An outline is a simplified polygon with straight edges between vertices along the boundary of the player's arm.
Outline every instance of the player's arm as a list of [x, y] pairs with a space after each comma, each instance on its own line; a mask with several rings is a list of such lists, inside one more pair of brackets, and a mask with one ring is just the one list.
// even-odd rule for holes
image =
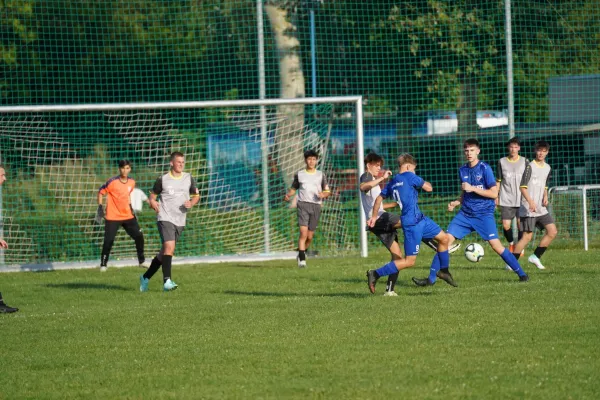
[[290, 200], [295, 194], [298, 189], [299, 189], [300, 185], [297, 172], [294, 176], [294, 178], [291, 186], [288, 190], [284, 198], [285, 201], [290, 201]]
[[318, 197], [321, 199], [325, 199], [331, 195], [331, 191], [329, 187], [328, 182], [324, 174], [322, 176], [322, 180], [321, 187], [322, 191], [318, 194]]
[[378, 212], [384, 198], [380, 195], [375, 199], [375, 201], [373, 207], [372, 214], [371, 218], [366, 222], [369, 227], [373, 227], [378, 217]]
[[458, 206], [462, 204], [463, 200], [464, 192], [461, 192], [460, 196], [458, 200], [451, 201], [448, 205], [448, 211], [452, 211]]
[[149, 202], [150, 206], [154, 211], [158, 213], [159, 211], [159, 204], [157, 200], [158, 196], [162, 191], [162, 177], [159, 177], [156, 181], [150, 194], [149, 198]]
[[547, 207], [549, 203], [548, 198], [548, 189], [551, 176], [551, 172], [549, 172], [548, 176], [547, 176], [545, 185], [543, 198], [542, 205], [545, 207]]
[[395, 202], [392, 202], [388, 203], [384, 203], [383, 206], [384, 210], [385, 210], [398, 207], [398, 204]]
[[6, 241], [2, 239], [0, 239], [0, 248], [4, 249], [8, 249], [8, 245]]
[[479, 188], [470, 184], [466, 182], [462, 182], [462, 188], [464, 192], [470, 193], [474, 193], [487, 198], [493, 199], [497, 199], [498, 195], [498, 187], [491, 168], [486, 167], [483, 173], [483, 186], [488, 188], [487, 189]]
[[198, 190], [195, 179], [194, 178], [190, 176], [191, 182], [189, 192], [190, 196], [190, 200], [186, 201], [183, 205], [188, 209], [189, 209], [196, 205], [200, 200], [199, 190]]
[[527, 164], [521, 180], [520, 189], [522, 196], [527, 202], [529, 206], [529, 210], [532, 212], [535, 212], [537, 208], [536, 204], [530, 196], [528, 190], [528, 184], [531, 178], [532, 170], [530, 164]]
[[425, 191], [426, 192], [432, 192], [433, 190], [433, 188], [430, 182], [426, 181], [425, 181], [421, 187], [421, 189]]
[[386, 170], [382, 176], [382, 177], [372, 180], [367, 181], [360, 184], [360, 191], [364, 192], [368, 192], [369, 191], [376, 186], [377, 186], [382, 182], [390, 177], [392, 173], [390, 170]]
[[498, 192], [498, 196], [495, 200], [495, 205], [498, 206], [499, 204], [499, 196], [501, 188], [501, 183], [503, 178], [503, 174], [501, 161], [502, 159], [498, 160], [497, 171], [496, 185]]

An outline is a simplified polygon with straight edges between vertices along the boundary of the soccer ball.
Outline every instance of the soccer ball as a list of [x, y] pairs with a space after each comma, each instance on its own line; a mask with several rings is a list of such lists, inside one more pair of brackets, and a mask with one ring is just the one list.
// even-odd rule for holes
[[484, 250], [482, 246], [480, 244], [476, 243], [471, 243], [466, 246], [465, 251], [465, 256], [469, 261], [474, 262], [478, 262], [483, 258], [484, 254]]

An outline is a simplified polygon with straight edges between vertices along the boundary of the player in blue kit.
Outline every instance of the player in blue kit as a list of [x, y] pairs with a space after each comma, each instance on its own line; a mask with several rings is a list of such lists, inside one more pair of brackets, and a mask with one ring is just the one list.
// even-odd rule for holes
[[[461, 205], [461, 209], [449, 224], [447, 231], [450, 245], [457, 239], [461, 239], [475, 230], [483, 240], [488, 241], [492, 248], [519, 277], [520, 281], [529, 281], [528, 277], [522, 269], [514, 255], [503, 246], [498, 236], [494, 215], [495, 201], [498, 195], [498, 189], [492, 169], [489, 165], [479, 160], [480, 145], [477, 139], [472, 138], [465, 141], [463, 147], [467, 163], [459, 168], [459, 173], [462, 191], [460, 199], [448, 203], [448, 210], [453, 211], [455, 207]], [[424, 279], [417, 279], [412, 280], [419, 286], [426, 284]], [[447, 268], [440, 266], [440, 272], [450, 274]], [[437, 267], [435, 258], [431, 268]]]
[[[398, 157], [398, 163], [400, 171], [386, 186], [377, 197], [373, 206], [373, 213], [367, 224], [371, 227], [375, 226], [378, 216], [379, 207], [384, 198], [391, 197], [402, 205], [401, 222], [405, 240], [404, 241], [405, 258], [393, 260], [376, 270], [370, 270], [366, 272], [369, 289], [371, 293], [375, 293], [375, 286], [378, 279], [383, 276], [394, 274], [405, 268], [413, 267], [420, 248], [421, 239], [436, 239], [438, 243], [437, 252], [433, 259], [438, 259], [436, 270], [431, 270], [427, 284], [434, 285], [440, 266], [447, 270], [449, 265], [448, 242], [448, 236], [437, 224], [423, 214], [418, 207], [418, 188], [430, 193], [433, 189], [432, 185], [415, 174], [416, 162], [413, 156], [409, 154], [403, 154]], [[444, 281], [445, 276], [439, 275]]]

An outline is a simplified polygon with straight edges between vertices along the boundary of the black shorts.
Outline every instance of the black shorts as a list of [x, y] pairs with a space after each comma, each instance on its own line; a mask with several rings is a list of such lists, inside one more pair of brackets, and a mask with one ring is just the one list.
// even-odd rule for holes
[[389, 250], [394, 242], [398, 242], [397, 226], [400, 221], [400, 217], [395, 214], [384, 212], [377, 220], [374, 227], [370, 228], [369, 226], [368, 230], [377, 236], [384, 246]]
[[500, 206], [501, 218], [503, 220], [511, 220], [516, 217], [518, 217], [518, 212], [520, 208], [521, 207]]
[[181, 226], [177, 226], [170, 222], [166, 221], [158, 221], [157, 223], [159, 234], [161, 238], [162, 243], [169, 241], [173, 241], [177, 242], [184, 229], [185, 228]]
[[307, 226], [309, 231], [316, 231], [321, 211], [321, 205], [319, 204], [307, 202], [302, 202], [298, 201], [297, 204], [297, 208], [298, 224], [300, 227]]
[[118, 231], [118, 229], [122, 226], [128, 235], [132, 238], [136, 238], [143, 235], [137, 220], [134, 216], [134, 218], [126, 220], [114, 221], [116, 220], [105, 220], [104, 241], [106, 242], [110, 242], [114, 241]]
[[519, 230], [525, 232], [533, 232], [536, 227], [541, 230], [546, 226], [555, 222], [552, 216], [549, 213], [544, 215], [535, 217], [520, 217], [520, 225]]

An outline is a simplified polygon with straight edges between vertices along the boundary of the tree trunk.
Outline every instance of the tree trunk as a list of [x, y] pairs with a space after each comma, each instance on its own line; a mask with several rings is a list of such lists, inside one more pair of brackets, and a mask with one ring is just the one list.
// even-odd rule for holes
[[[305, 84], [300, 55], [300, 42], [296, 35], [297, 28], [292, 20], [292, 12], [276, 4], [266, 4], [265, 8], [275, 40], [279, 60], [280, 98], [305, 98]], [[281, 121], [277, 124], [275, 140], [277, 162], [284, 174], [285, 183], [289, 187], [293, 179], [294, 173], [301, 169], [304, 164], [303, 152], [304, 148], [304, 105], [287, 105], [285, 106], [278, 106], [277, 111], [281, 118], [277, 119]]]
[[476, 77], [471, 75], [462, 75], [461, 78], [460, 97], [458, 103], [458, 133], [470, 136], [475, 136], [478, 128], [476, 119], [477, 109], [477, 84]]

